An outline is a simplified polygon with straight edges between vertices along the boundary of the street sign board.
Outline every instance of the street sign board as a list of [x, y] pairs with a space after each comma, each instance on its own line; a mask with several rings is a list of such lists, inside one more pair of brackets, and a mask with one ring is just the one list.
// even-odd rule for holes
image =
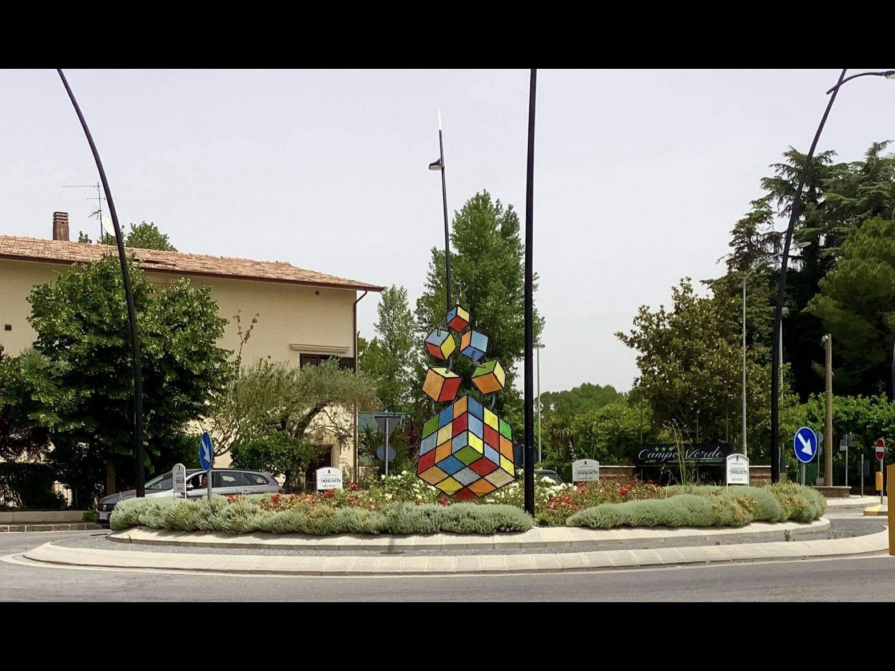
[[199, 459], [201, 468], [207, 471], [211, 469], [214, 458], [214, 450], [211, 437], [208, 432], [204, 432], [200, 440], [199, 447]]
[[340, 469], [331, 467], [320, 468], [316, 472], [316, 489], [319, 491], [323, 490], [342, 489], [343, 487], [342, 471]]
[[378, 458], [382, 461], [391, 461], [396, 457], [396, 452], [394, 448], [390, 446], [382, 445], [377, 449], [376, 453]]
[[374, 415], [374, 418], [378, 426], [380, 432], [384, 433], [387, 437], [390, 434], [403, 423], [404, 413], [382, 413]]
[[585, 459], [572, 462], [572, 479], [575, 483], [580, 482], [595, 481], [599, 481], [599, 462], [595, 460]]
[[748, 486], [750, 483], [749, 460], [745, 455], [738, 453], [733, 453], [726, 458], [726, 481], [727, 485], [744, 485]]
[[186, 468], [182, 463], [178, 463], [172, 468], [173, 492], [173, 496], [176, 498], [186, 498]]
[[805, 463], [811, 462], [817, 453], [818, 449], [818, 441], [815, 432], [810, 428], [806, 427], [802, 427], [795, 434], [793, 443], [795, 455], [800, 462]]
[[882, 460], [885, 454], [886, 444], [883, 438], [881, 438], [876, 441], [875, 448], [875, 454], [876, 458]]

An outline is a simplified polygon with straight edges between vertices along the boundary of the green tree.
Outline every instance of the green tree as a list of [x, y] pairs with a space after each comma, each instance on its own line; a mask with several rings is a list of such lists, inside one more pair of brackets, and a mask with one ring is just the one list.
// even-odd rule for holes
[[[154, 223], [144, 221], [139, 224], [130, 223], [130, 231], [123, 230], [124, 242], [126, 247], [162, 251], [178, 251], [171, 243], [167, 234], [163, 234]], [[117, 244], [115, 236], [104, 233], [101, 237], [100, 244], [113, 246]], [[79, 232], [79, 243], [92, 243], [90, 237], [83, 232]]]
[[[725, 293], [702, 298], [696, 295], [689, 279], [684, 279], [680, 286], [672, 288], [673, 306], [669, 311], [662, 305], [655, 313], [643, 305], [634, 320], [634, 329], [627, 334], [617, 333], [619, 340], [638, 352], [637, 363], [641, 375], [635, 380], [635, 391], [651, 408], [654, 426], [678, 430], [687, 442], [739, 441], [739, 427], [741, 419], [742, 356], [740, 304]], [[762, 363], [767, 358], [759, 344], [747, 349], [747, 414], [750, 456], [759, 464], [768, 458], [769, 365]]]
[[[505, 390], [497, 396], [495, 410], [521, 432], [522, 397], [514, 387], [518, 363], [524, 352], [524, 249], [520, 234], [519, 218], [511, 205], [506, 207], [486, 191], [474, 195], [454, 217], [451, 230], [452, 300], [462, 290], [461, 304], [470, 311], [472, 327], [489, 336], [487, 359], [499, 359], [508, 376]], [[443, 249], [433, 248], [425, 290], [417, 302], [416, 315], [420, 331], [418, 340], [420, 356], [417, 372], [417, 389], [421, 387], [428, 360], [421, 342], [445, 317], [445, 258]], [[468, 393], [477, 398], [483, 398], [470, 381], [475, 365], [464, 357], [455, 357], [454, 369], [462, 378], [460, 394]], [[431, 414], [430, 402], [419, 392], [416, 399], [422, 415]], [[536, 342], [543, 328], [543, 320], [535, 310], [534, 335]]]
[[[82, 502], [101, 489], [108, 464], [132, 483], [134, 474], [133, 453], [133, 387], [130, 333], [118, 258], [109, 256], [96, 263], [74, 266], [52, 282], [35, 287], [28, 299], [33, 310], [29, 320], [37, 335], [34, 348], [47, 364], [32, 367], [32, 397], [41, 403], [35, 418], [47, 428], [54, 447], [47, 458], [58, 469], [60, 480], [81, 491]], [[188, 423], [199, 418], [225, 387], [230, 368], [227, 359], [229, 352], [217, 346], [227, 321], [217, 316], [218, 307], [208, 287], [193, 287], [185, 278], [165, 288], [155, 287], [133, 262], [129, 262], [142, 354], [146, 464], [151, 472], [169, 468], [181, 454], [182, 438]]]
[[[371, 409], [376, 405], [375, 387], [363, 374], [340, 368], [336, 360], [300, 369], [283, 363], [261, 359], [242, 369], [215, 413], [208, 421], [215, 433], [225, 437], [219, 441], [221, 455], [233, 449], [234, 464], [241, 465], [247, 454], [266, 453], [276, 458], [264, 469], [286, 474], [286, 489], [294, 488], [315, 455], [332, 444], [346, 441], [352, 437], [353, 415], [345, 408]], [[287, 469], [283, 466], [284, 460], [292, 465]]]
[[576, 416], [572, 425], [575, 438], [575, 457], [595, 459], [603, 463], [631, 463], [634, 453], [643, 442], [650, 443], [655, 441], [656, 432], [652, 428], [650, 409], [630, 405], [623, 399], [595, 409], [589, 410]]
[[833, 335], [837, 393], [880, 393], [886, 390], [891, 368], [892, 339], [895, 334], [895, 221], [875, 217], [852, 229], [842, 248], [838, 265], [820, 281], [820, 292], [808, 303], [808, 310], [822, 320], [825, 329]]
[[32, 387], [29, 381], [31, 368], [44, 363], [32, 349], [15, 358], [8, 357], [0, 344], [0, 460], [7, 462], [14, 462], [20, 459], [30, 461], [42, 456], [49, 444], [48, 431], [32, 417], [40, 408], [31, 394]]
[[607, 405], [624, 399], [624, 395], [620, 393], [610, 385], [603, 386], [595, 384], [585, 383], [572, 389], [558, 392], [545, 392], [541, 394], [544, 415], [555, 415], [571, 417], [591, 411], [595, 411]]
[[406, 289], [393, 286], [383, 291], [377, 310], [378, 320], [374, 326], [376, 335], [369, 343], [363, 342], [363, 349], [359, 351], [359, 367], [369, 379], [374, 380], [381, 409], [400, 412], [406, 410], [414, 394], [415, 383], [413, 366], [416, 348], [418, 350], [416, 321], [409, 307]]

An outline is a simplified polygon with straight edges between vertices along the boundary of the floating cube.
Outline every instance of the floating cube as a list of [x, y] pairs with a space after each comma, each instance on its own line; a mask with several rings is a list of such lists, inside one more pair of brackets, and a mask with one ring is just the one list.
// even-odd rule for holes
[[488, 342], [488, 337], [477, 331], [471, 329], [461, 335], [461, 344], [460, 346], [461, 354], [472, 359], [478, 363], [486, 353]]
[[472, 381], [483, 394], [489, 394], [503, 390], [506, 383], [506, 375], [498, 360], [495, 359], [487, 362], [477, 368], [472, 377]]
[[449, 330], [444, 330], [436, 329], [426, 338], [425, 343], [427, 350], [432, 356], [442, 360], [447, 360], [457, 347], [454, 339]]
[[511, 426], [470, 396], [463, 396], [424, 424], [417, 470], [418, 477], [456, 500], [469, 500], [482, 497], [512, 482], [516, 478]]
[[462, 332], [469, 324], [470, 316], [468, 312], [457, 304], [448, 314], [446, 319], [448, 327], [458, 333]]
[[457, 374], [450, 372], [445, 368], [429, 368], [424, 382], [423, 389], [424, 393], [436, 402], [450, 402], [455, 399], [459, 389], [461, 379]]

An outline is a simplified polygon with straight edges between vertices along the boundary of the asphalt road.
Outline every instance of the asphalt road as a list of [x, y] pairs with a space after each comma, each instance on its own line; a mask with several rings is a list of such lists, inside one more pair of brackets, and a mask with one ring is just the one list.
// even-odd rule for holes
[[[370, 578], [266, 577], [72, 569], [0, 562], [0, 601], [105, 601], [362, 601], [502, 601], [801, 601], [824, 600], [859, 601], [895, 600], [895, 557], [877, 556], [865, 558], [722, 565], [583, 573], [473, 577]], [[0, 533], [0, 556], [14, 555], [48, 541], [92, 532]]]

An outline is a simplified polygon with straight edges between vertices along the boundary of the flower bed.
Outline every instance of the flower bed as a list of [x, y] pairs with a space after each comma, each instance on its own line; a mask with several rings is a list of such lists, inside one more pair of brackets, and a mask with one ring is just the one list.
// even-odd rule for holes
[[[526, 531], [536, 523], [523, 509], [524, 488], [518, 481], [474, 503], [455, 503], [408, 472], [378, 480], [362, 488], [351, 482], [344, 489], [297, 495], [267, 495], [220, 497], [185, 501], [165, 498], [128, 499], [116, 505], [109, 523], [116, 530], [139, 526], [161, 529], [192, 531], [296, 533], [317, 535], [344, 534], [419, 534], [445, 532], [483, 534]], [[696, 526], [741, 526], [752, 521], [811, 521], [823, 515], [826, 500], [816, 491], [789, 482], [760, 488], [678, 487], [663, 488], [650, 483], [606, 481], [574, 485], [557, 483], [545, 478], [536, 478], [535, 497], [537, 523], [552, 526], [577, 526], [602, 529], [624, 526]]]

